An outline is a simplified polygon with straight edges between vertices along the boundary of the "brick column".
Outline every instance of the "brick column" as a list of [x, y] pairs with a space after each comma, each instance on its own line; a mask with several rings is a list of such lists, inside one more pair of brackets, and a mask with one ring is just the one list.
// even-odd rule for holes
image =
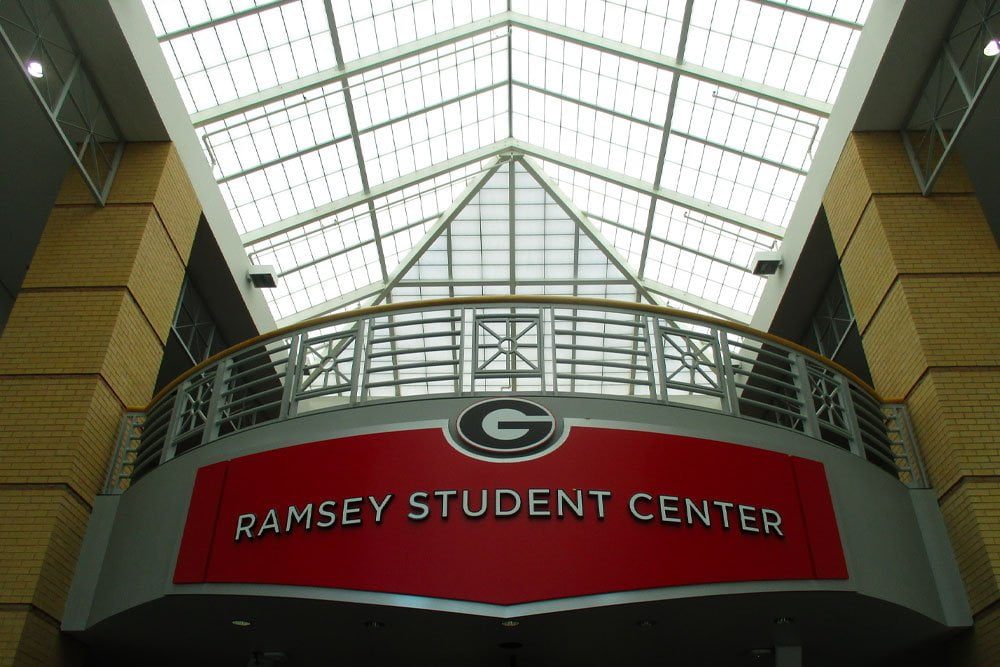
[[930, 479], [938, 495], [975, 617], [975, 633], [955, 641], [946, 650], [949, 665], [1000, 665], [1000, 406], [1000, 252], [968, 179], [957, 160], [953, 158], [929, 197], [922, 196], [898, 133], [856, 133], [849, 138], [823, 201], [876, 388], [885, 396], [905, 399], [912, 417]]
[[175, 149], [168, 143], [140, 143], [127, 146], [106, 206], [98, 207], [75, 172], [68, 175], [46, 226], [0, 343], [0, 665], [56, 665], [76, 663], [80, 647], [59, 635], [59, 623], [94, 496], [101, 487], [123, 407], [145, 404], [151, 396], [201, 211]]

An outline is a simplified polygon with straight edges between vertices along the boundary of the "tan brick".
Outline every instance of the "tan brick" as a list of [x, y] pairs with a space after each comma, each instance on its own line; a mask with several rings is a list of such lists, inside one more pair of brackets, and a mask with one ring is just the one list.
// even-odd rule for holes
[[123, 406], [102, 379], [96, 376], [10, 376], [0, 381], [0, 405], [5, 406], [0, 416], [0, 484], [66, 484], [88, 502], [101, 489], [106, 472], [106, 467], [118, 428]]
[[201, 214], [196, 197], [173, 147], [167, 143], [129, 144], [104, 208], [97, 206], [78, 173], [68, 173], [0, 342], [0, 493], [0, 665], [70, 665], [80, 661], [80, 646], [59, 632], [59, 624], [89, 514], [89, 503], [102, 484], [124, 405], [143, 405], [150, 398], [182, 283], [185, 266]]
[[876, 388], [885, 396], [906, 398], [930, 479], [942, 500], [941, 507], [975, 616], [975, 630], [942, 649], [939, 664], [1000, 665], [1000, 453], [1000, 274], [1000, 252], [959, 161], [952, 159], [934, 189], [934, 194], [926, 197], [919, 192], [898, 133], [856, 133], [848, 141], [824, 198], [824, 204]]

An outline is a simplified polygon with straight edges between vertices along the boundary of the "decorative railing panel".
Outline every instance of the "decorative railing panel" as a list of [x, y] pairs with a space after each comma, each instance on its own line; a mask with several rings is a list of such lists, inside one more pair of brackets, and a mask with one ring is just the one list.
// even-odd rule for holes
[[657, 307], [582, 299], [534, 297], [485, 298], [403, 304], [363, 310], [317, 320], [236, 346], [189, 372], [158, 395], [144, 412], [127, 412], [105, 490], [119, 493], [132, 480], [192, 448], [253, 427], [306, 414], [392, 400], [516, 393], [536, 393], [608, 397], [706, 410], [777, 425], [854, 453], [917, 487], [925, 484], [904, 405], [884, 405], [869, 387], [838, 366], [798, 346], [736, 324]]

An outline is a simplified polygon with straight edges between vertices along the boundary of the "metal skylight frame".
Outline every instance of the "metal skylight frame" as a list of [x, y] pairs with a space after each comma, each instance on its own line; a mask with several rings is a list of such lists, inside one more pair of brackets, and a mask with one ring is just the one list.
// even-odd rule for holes
[[[375, 209], [385, 198], [459, 170], [470, 171], [499, 156], [515, 155], [528, 164], [534, 158], [563, 172], [626, 191], [649, 201], [642, 230], [572, 206], [582, 224], [592, 230], [601, 245], [619, 255], [613, 244], [601, 236], [600, 229], [616, 229], [629, 236], [642, 236], [637, 268], [628, 269], [649, 299], [662, 295], [700, 309], [746, 321], [748, 314], [646, 276], [651, 243], [659, 244], [730, 270], [748, 272], [748, 267], [698, 246], [685, 245], [687, 233], [680, 243], [663, 229], [657, 203], [666, 206], [668, 218], [680, 209], [687, 224], [716, 226], [733, 238], [747, 230], [744, 243], [778, 242], [783, 237], [783, 226], [661, 185], [670, 137], [736, 158], [802, 177], [807, 167], [673, 127], [673, 113], [681, 81], [702, 81], [743, 96], [822, 119], [829, 115], [831, 103], [684, 60], [694, 1], [686, 0], [676, 54], [670, 55], [514, 11], [509, 0], [504, 10], [346, 62], [339, 43], [333, 0], [323, 0], [328, 31], [336, 59], [336, 65], [193, 112], [194, 127], [203, 128], [259, 108], [323, 89], [341, 91], [350, 131], [338, 141], [351, 140], [361, 183], [361, 190], [246, 231], [241, 238], [248, 248], [286, 237], [297, 230], [316, 227], [351, 209], [367, 209], [373, 239], [360, 245], [374, 245], [381, 280], [367, 286], [356, 286], [335, 297], [299, 310], [296, 319], [379, 298], [391, 290], [385, 288], [397, 274], [382, 247], [383, 235]], [[506, 34], [507, 78], [485, 86], [463, 91], [435, 105], [444, 106], [507, 88], [507, 137], [377, 184], [369, 183], [360, 135], [377, 127], [359, 127], [350, 83], [369, 73], [385, 74], [387, 67], [479, 37]], [[515, 30], [539, 35], [671, 74], [668, 109], [662, 124], [610, 109], [522, 79], [514, 73], [512, 38]], [[514, 137], [515, 91], [532, 91], [643, 126], [660, 136], [654, 177], [647, 181]], [[862, 25], [832, 2], [834, 16], [814, 11], [808, 1], [745, 0], [752, 4], [855, 32]], [[160, 38], [163, 43], [307, 0], [270, 0], [169, 32]], [[385, 128], [394, 122], [408, 122], [431, 110], [434, 104], [380, 122]], [[440, 225], [441, 217], [431, 228], [427, 219], [407, 223], [407, 229], [426, 228], [428, 236]], [[284, 276], [304, 269], [303, 264], [280, 268]], [[854, 0], [858, 15], [867, 12], [865, 0]], [[424, 0], [411, 0], [406, 8], [410, 11]], [[289, 155], [271, 159], [276, 164], [285, 163]], [[416, 247], [426, 247], [427, 235]], [[687, 217], [690, 212], [707, 218]], [[554, 188], [558, 183], [546, 176]], [[396, 8], [381, 13], [392, 15]]]

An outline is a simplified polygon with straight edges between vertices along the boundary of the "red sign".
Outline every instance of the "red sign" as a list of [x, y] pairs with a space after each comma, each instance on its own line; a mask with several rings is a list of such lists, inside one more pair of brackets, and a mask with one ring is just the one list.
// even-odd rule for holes
[[601, 593], [720, 582], [848, 578], [825, 472], [821, 463], [774, 452], [708, 440], [645, 432], [574, 426], [561, 446], [535, 459], [516, 461], [489, 461], [470, 457], [450, 445], [441, 429], [414, 430], [349, 437], [278, 449], [204, 467], [198, 472], [174, 577], [174, 583], [255, 583], [326, 587], [456, 599], [504, 605]]

